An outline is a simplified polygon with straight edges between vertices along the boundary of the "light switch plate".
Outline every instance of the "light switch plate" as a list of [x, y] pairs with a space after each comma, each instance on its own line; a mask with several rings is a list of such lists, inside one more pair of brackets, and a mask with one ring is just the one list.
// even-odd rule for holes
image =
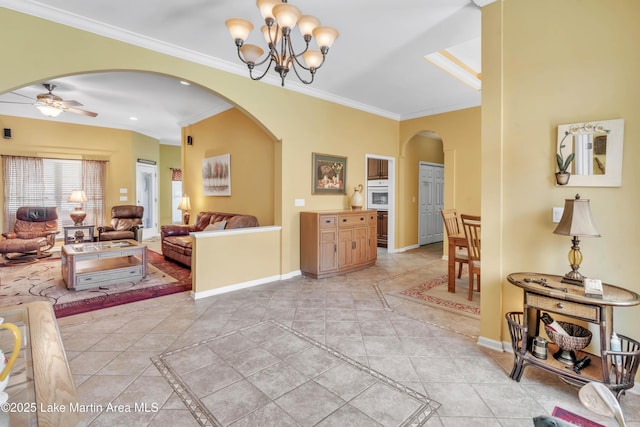
[[297, 207], [301, 207], [305, 206], [305, 199], [295, 199], [294, 204]]
[[120, 201], [127, 201], [128, 199], [128, 197], [126, 196], [120, 196]]
[[562, 217], [564, 209], [563, 207], [554, 207], [553, 209], [552, 218], [552, 222], [555, 223], [559, 223]]
[[126, 188], [120, 188], [120, 193], [122, 194], [126, 194], [128, 193], [128, 189]]

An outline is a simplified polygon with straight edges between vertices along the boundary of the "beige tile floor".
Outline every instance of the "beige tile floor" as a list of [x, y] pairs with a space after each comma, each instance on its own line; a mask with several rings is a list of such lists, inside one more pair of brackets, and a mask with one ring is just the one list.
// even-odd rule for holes
[[[550, 413], [557, 405], [609, 426], [613, 423], [586, 410], [577, 399], [577, 390], [559, 381], [556, 377], [531, 367], [527, 368], [521, 383], [508, 378], [513, 356], [476, 345], [480, 321], [394, 297], [390, 294], [423, 282], [446, 272], [446, 263], [441, 259], [442, 245], [436, 244], [403, 253], [389, 254], [381, 253], [376, 266], [346, 275], [320, 280], [298, 277], [195, 301], [186, 293], [168, 296], [59, 319], [61, 334], [82, 403], [93, 409], [86, 417], [88, 425], [195, 426], [199, 424], [150, 360], [153, 356], [206, 339], [232, 332], [267, 319], [272, 319], [332, 348], [442, 404], [426, 425], [431, 426], [531, 426], [533, 416]], [[640, 426], [640, 396], [628, 393], [621, 400], [629, 426]], [[290, 398], [282, 407], [274, 407], [272, 402], [238, 424], [262, 426], [260, 414], [297, 406]], [[132, 405], [129, 412], [117, 404]]]

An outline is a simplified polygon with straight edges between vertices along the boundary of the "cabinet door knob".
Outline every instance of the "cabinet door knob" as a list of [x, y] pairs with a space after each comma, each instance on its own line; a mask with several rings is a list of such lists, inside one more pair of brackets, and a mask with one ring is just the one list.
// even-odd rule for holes
[[564, 308], [564, 304], [562, 303], [557, 303], [557, 308], [562, 309]]

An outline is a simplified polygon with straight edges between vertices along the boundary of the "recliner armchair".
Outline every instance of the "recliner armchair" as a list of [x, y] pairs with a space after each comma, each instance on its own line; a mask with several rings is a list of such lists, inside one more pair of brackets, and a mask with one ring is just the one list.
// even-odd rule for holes
[[28, 261], [39, 258], [51, 256], [47, 251], [55, 245], [55, 236], [59, 233], [58, 226], [58, 214], [57, 207], [20, 207], [16, 212], [16, 220], [13, 232], [6, 232], [2, 234], [6, 239], [0, 241], [0, 254], [11, 261], [18, 262]]
[[98, 227], [98, 241], [104, 241], [130, 239], [142, 241], [142, 219], [144, 212], [144, 206], [126, 205], [120, 205], [118, 206], [113, 206], [111, 210], [111, 221], [110, 225]]

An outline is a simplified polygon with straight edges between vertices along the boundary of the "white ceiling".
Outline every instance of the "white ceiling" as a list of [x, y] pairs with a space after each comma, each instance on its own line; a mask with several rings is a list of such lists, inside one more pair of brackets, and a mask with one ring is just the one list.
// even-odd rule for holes
[[[398, 120], [406, 119], [480, 105], [481, 94], [450, 76], [424, 59], [424, 55], [446, 48], [479, 72], [481, 16], [478, 0], [400, 0], [382, 2], [378, 0], [291, 0], [303, 13], [316, 16], [322, 23], [336, 28], [341, 33], [329, 52], [326, 63], [317, 73], [315, 82], [309, 86], [300, 84], [292, 72], [285, 81], [286, 89], [294, 90]], [[16, 10], [245, 76], [249, 73], [238, 59], [235, 46], [224, 23], [229, 17], [241, 17], [251, 20], [255, 28], [246, 43], [265, 44], [258, 30], [263, 22], [254, 0], [109, 0], [78, 1], [74, 0], [0, 0], [0, 6]], [[47, 91], [39, 84], [0, 95], [0, 101], [28, 102], [24, 104], [0, 103], [0, 114], [133, 130], [158, 139], [164, 144], [180, 145], [180, 128], [225, 110], [231, 106], [198, 86], [184, 86], [175, 79], [156, 75], [126, 72], [111, 72], [67, 77], [47, 81], [59, 85], [53, 92], [65, 100], [76, 100], [84, 105], [80, 108], [99, 113], [95, 118], [65, 112], [53, 120], [43, 117], [24, 96], [31, 98]], [[263, 83], [281, 85], [278, 76], [271, 70]], [[295, 47], [302, 41], [295, 29]]]

